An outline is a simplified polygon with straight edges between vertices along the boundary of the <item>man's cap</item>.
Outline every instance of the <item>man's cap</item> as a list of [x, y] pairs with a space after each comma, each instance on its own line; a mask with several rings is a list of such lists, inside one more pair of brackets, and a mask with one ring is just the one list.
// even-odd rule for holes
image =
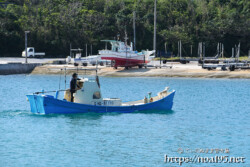
[[75, 77], [79, 74], [75, 73], [71, 76], [74, 77]]

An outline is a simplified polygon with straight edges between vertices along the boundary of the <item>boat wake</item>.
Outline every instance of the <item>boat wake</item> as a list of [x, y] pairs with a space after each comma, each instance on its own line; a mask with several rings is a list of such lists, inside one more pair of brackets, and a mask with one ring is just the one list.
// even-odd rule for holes
[[4, 111], [0, 111], [0, 117], [9, 116], [13, 116], [11, 117], [16, 116], [21, 116], [34, 115], [28, 110], [2, 110]]

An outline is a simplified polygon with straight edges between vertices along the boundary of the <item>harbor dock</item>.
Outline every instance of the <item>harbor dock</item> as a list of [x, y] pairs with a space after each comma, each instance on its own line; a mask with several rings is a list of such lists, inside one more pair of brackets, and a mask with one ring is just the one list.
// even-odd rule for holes
[[25, 63], [25, 59], [23, 58], [18, 57], [18, 58], [7, 57], [4, 57], [0, 58], [0, 75], [20, 74], [28, 74], [32, 72], [35, 68], [35, 67], [44, 65], [45, 64], [50, 64], [50, 63], [63, 61], [63, 59], [29, 59], [28, 63]]
[[25, 64], [23, 63], [8, 63], [6, 64], [0, 64], [0, 75], [18, 74], [24, 74], [31, 73], [35, 67], [42, 65], [38, 63]]

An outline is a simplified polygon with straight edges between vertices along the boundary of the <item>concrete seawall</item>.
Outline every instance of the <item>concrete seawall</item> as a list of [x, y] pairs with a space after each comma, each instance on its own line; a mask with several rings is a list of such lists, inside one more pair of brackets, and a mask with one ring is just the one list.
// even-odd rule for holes
[[6, 64], [0, 64], [0, 75], [18, 74], [24, 74], [32, 72], [33, 70], [36, 66], [40, 66], [42, 64], [36, 63], [29, 64], [15, 63], [8, 63]]

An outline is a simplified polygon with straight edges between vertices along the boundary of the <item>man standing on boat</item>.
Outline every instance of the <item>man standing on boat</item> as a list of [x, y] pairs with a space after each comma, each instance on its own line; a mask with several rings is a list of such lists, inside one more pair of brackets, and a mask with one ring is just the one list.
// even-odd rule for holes
[[79, 77], [76, 76], [78, 76], [75, 72], [72, 76], [72, 78], [70, 82], [70, 86], [71, 98], [71, 102], [75, 101], [74, 100], [73, 92], [74, 94], [76, 91], [77, 86], [79, 88], [80, 88], [77, 84], [77, 80], [81, 80], [77, 78]]

